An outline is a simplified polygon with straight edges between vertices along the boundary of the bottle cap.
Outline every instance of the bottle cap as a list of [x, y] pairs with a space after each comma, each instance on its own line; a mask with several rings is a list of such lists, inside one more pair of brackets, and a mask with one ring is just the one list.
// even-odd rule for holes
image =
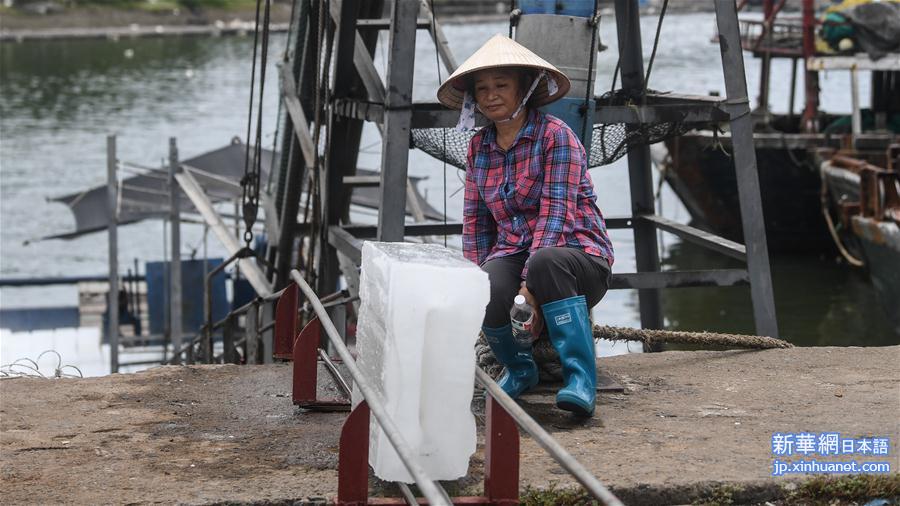
[[514, 299], [514, 303], [517, 304], [525, 304], [526, 301], [524, 296], [522, 295], [516, 295]]

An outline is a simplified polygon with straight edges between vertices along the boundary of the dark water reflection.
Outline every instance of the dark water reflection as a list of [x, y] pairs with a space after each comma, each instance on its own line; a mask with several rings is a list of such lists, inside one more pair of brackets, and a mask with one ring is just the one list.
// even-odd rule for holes
[[[776, 309], [781, 337], [799, 346], [880, 346], [900, 344], [900, 337], [894, 333], [865, 271], [848, 267], [831, 259], [811, 257], [784, 256], [772, 258], [772, 267]], [[664, 314], [672, 330], [694, 331], [716, 329], [729, 333], [752, 334], [754, 329], [749, 287], [691, 288], [664, 292]], [[739, 262], [685, 243], [676, 243], [669, 248], [663, 260], [665, 269], [742, 268]]]
[[[0, 111], [4, 117], [27, 115], [37, 122], [52, 117], [60, 128], [85, 116], [90, 112], [107, 111], [114, 114], [129, 109], [138, 103], [177, 99], [184, 90], [185, 73], [203, 67], [212, 61], [222, 57], [222, 47], [203, 43], [187, 38], [169, 39], [132, 39], [116, 41], [101, 40], [45, 41], [0, 45], [0, 66], [3, 70], [2, 83], [4, 90]], [[153, 83], [146, 86], [130, 86], [126, 83]]]

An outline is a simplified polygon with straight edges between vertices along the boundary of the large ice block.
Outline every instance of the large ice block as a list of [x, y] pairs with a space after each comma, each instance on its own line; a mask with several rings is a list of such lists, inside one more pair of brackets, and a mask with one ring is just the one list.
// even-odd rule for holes
[[[379, 393], [387, 410], [431, 478], [452, 481], [467, 474], [469, 458], [476, 450], [476, 425], [470, 406], [473, 392], [476, 361], [474, 346], [489, 298], [489, 283], [487, 274], [456, 252], [434, 244], [365, 242], [362, 248], [362, 268], [360, 280], [360, 309], [357, 328], [357, 364]], [[373, 416], [370, 427], [369, 462], [378, 477], [385, 480], [412, 483], [412, 478]], [[360, 391], [354, 386], [353, 407], [363, 400]]]

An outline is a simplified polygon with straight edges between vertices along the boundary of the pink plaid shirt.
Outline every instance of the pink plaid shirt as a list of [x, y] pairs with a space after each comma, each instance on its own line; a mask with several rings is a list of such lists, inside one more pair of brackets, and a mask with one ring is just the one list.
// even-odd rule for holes
[[[504, 152], [496, 143], [496, 128], [492, 125], [484, 128], [475, 135], [469, 144], [463, 215], [463, 250], [465, 257], [479, 265], [491, 259], [546, 247], [577, 247], [591, 255], [603, 257], [611, 266], [614, 260], [612, 248], [587, 169], [585, 149], [572, 130], [561, 119], [531, 109], [525, 123], [510, 148]], [[527, 262], [521, 278], [527, 276]]]

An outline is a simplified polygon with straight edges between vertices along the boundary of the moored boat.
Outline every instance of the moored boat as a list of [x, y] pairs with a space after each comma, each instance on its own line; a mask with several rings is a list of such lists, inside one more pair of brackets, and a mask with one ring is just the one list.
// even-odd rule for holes
[[818, 154], [823, 179], [832, 208], [839, 215], [836, 220], [826, 217], [828, 224], [836, 223], [832, 229], [838, 247], [850, 264], [866, 268], [885, 313], [900, 335], [900, 170], [900, 145], [894, 145], [872, 162], [832, 150], [821, 150]]

